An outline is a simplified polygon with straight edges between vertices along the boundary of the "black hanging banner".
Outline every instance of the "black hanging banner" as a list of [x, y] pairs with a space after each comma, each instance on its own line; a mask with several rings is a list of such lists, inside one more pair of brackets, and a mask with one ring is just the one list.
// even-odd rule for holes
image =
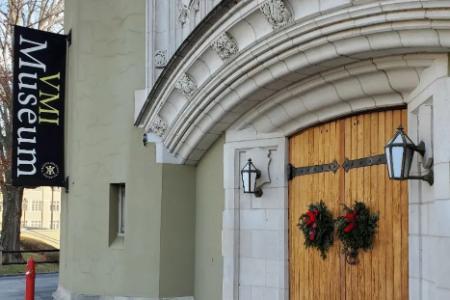
[[64, 186], [64, 115], [66, 51], [67, 45], [66, 36], [22, 27], [15, 26], [14, 33], [13, 72], [13, 140], [12, 165], [13, 185], [26, 187], [49, 186]]

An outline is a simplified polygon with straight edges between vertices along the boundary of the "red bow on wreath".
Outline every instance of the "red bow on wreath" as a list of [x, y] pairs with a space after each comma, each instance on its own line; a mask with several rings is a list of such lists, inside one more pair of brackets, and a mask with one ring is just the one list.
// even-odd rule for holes
[[352, 213], [348, 213], [344, 216], [345, 220], [349, 223], [344, 229], [345, 234], [346, 233], [351, 233], [349, 232], [353, 231], [356, 226], [356, 220], [357, 216], [356, 212], [350, 212]]
[[309, 233], [309, 238], [312, 242], [315, 238], [316, 234], [317, 223], [316, 223], [319, 212], [317, 209], [312, 210], [314, 211], [309, 210], [306, 212], [307, 216], [307, 217], [304, 218], [304, 222], [308, 227], [312, 227], [312, 231], [311, 229]]
[[316, 217], [317, 217], [319, 213], [317, 209], [313, 210], [314, 211], [309, 210], [306, 212], [307, 216], [307, 220], [306, 221], [306, 217], [304, 221], [307, 226], [310, 226], [316, 222]]

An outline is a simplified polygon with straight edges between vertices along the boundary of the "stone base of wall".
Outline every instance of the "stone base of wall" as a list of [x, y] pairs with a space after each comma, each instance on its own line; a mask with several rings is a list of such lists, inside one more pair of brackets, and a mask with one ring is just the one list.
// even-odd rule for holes
[[80, 294], [69, 291], [63, 287], [59, 286], [56, 292], [53, 293], [53, 300], [194, 300], [193, 296], [182, 297], [170, 298], [155, 298], [135, 297], [113, 296], [92, 295]]

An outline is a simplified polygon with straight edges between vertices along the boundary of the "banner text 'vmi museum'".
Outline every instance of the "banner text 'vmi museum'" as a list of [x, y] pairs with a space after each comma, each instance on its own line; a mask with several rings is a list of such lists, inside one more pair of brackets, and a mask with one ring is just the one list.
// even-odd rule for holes
[[14, 51], [13, 60], [14, 64], [13, 93], [13, 146], [12, 165], [13, 185], [26, 187], [49, 186], [64, 186], [64, 102], [65, 80], [66, 46], [67, 48], [66, 36], [16, 26], [14, 32]]

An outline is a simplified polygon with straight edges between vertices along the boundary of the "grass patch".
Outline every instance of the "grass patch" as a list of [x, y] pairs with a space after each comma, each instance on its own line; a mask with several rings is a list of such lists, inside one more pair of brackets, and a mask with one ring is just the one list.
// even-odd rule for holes
[[[51, 250], [55, 248], [47, 244], [37, 240], [29, 238], [25, 238], [21, 237], [21, 250]], [[36, 261], [53, 261], [59, 259], [59, 253], [24, 253], [23, 256], [24, 261], [27, 261], [31, 256]], [[26, 265], [2, 265], [0, 268], [0, 275], [17, 275], [24, 274], [26, 269]], [[38, 273], [59, 272], [59, 264], [55, 263], [39, 263], [36, 267], [36, 272]]]

